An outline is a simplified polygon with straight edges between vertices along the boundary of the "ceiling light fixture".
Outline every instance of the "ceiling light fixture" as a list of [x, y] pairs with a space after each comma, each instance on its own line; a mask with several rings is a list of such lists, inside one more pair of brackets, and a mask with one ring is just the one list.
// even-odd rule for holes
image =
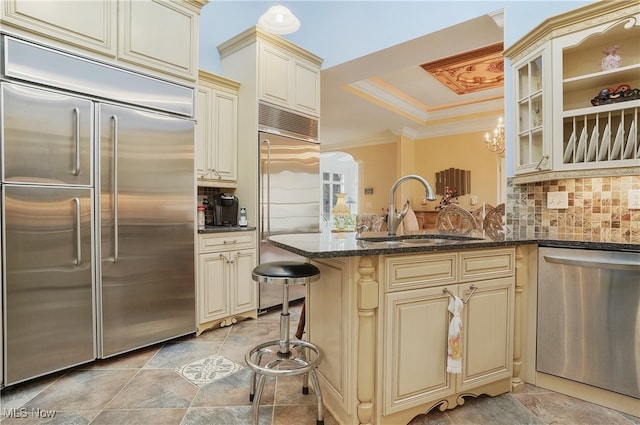
[[489, 150], [498, 154], [498, 155], [502, 155], [505, 150], [505, 135], [504, 124], [501, 116], [496, 127], [495, 127], [491, 136], [489, 132], [485, 133], [485, 137], [484, 142]]
[[281, 5], [277, 5], [272, 7], [259, 18], [258, 23], [259, 26], [266, 31], [276, 34], [289, 34], [298, 30], [301, 24], [297, 17], [287, 8]]

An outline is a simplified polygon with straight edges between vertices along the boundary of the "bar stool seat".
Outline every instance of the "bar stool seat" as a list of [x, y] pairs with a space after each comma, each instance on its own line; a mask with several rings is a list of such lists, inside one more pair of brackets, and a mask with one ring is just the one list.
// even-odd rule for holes
[[324, 425], [322, 396], [316, 374], [316, 370], [323, 358], [323, 351], [317, 346], [307, 341], [299, 340], [290, 341], [290, 315], [288, 309], [288, 289], [289, 285], [307, 284], [320, 278], [320, 270], [315, 266], [306, 262], [284, 261], [263, 263], [252, 270], [252, 279], [260, 283], [283, 285], [283, 302], [280, 317], [280, 339], [264, 342], [250, 349], [245, 356], [245, 361], [252, 370], [251, 386], [249, 399], [253, 404], [253, 424], [258, 425], [259, 415], [259, 406], [266, 376], [290, 376], [303, 375], [303, 381], [302, 394], [308, 394], [308, 380], [310, 376], [317, 401], [317, 425]]

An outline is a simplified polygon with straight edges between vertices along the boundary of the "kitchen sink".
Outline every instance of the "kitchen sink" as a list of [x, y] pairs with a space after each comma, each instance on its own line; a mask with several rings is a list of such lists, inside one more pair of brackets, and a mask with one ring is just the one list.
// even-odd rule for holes
[[361, 241], [375, 243], [380, 243], [390, 247], [399, 246], [424, 245], [430, 245], [449, 244], [457, 242], [484, 240], [481, 238], [457, 235], [439, 234], [410, 234], [408, 235], [397, 236], [381, 235], [366, 235], [358, 236], [357, 239]]
[[458, 235], [440, 234], [409, 234], [407, 235], [397, 235], [391, 236], [387, 235], [381, 236], [376, 235], [372, 236], [366, 235], [358, 236], [357, 239], [372, 242], [387, 242], [394, 243], [392, 242], [401, 243], [428, 243], [436, 240], [457, 241], [467, 241], [482, 240], [482, 238]]

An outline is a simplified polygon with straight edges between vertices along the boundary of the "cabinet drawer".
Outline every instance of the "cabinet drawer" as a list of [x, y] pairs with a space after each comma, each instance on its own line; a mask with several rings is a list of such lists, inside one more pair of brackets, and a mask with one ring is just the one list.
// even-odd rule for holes
[[473, 251], [460, 251], [460, 282], [476, 280], [490, 279], [500, 277], [513, 276], [515, 268], [515, 248], [497, 249]]
[[255, 248], [255, 232], [251, 231], [252, 232], [233, 232], [217, 234], [203, 234], [199, 235], [199, 240], [198, 245], [199, 249], [199, 253], [204, 253], [222, 251]]
[[445, 254], [433, 254], [387, 257], [385, 261], [384, 267], [386, 275], [386, 292], [420, 288], [451, 283], [457, 282], [457, 269], [458, 253], [447, 253]]

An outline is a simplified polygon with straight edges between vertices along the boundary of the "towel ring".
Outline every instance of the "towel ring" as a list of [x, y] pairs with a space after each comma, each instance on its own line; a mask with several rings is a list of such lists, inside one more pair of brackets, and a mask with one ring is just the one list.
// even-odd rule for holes
[[[467, 304], [472, 296], [477, 290], [478, 288], [477, 286], [472, 284], [470, 287], [471, 291], [463, 301], [462, 299], [463, 304]], [[443, 288], [443, 293], [447, 293], [450, 297], [454, 297], [456, 295], [449, 290], [450, 289], [444, 288]]]

